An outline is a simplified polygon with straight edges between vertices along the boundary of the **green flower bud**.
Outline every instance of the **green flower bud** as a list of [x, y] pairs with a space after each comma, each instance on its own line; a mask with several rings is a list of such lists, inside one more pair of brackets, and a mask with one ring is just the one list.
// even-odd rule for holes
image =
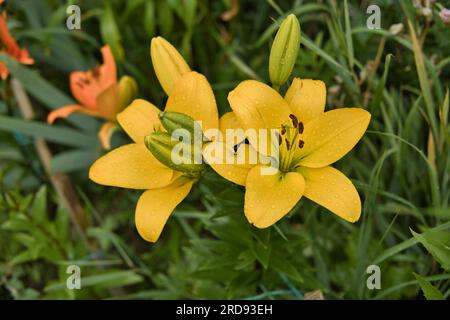
[[271, 49], [269, 61], [269, 74], [273, 87], [277, 89], [287, 81], [296, 62], [300, 45], [301, 33], [299, 21], [294, 14], [291, 14], [285, 18], [280, 27], [276, 35]]
[[185, 114], [176, 112], [162, 112], [159, 114], [159, 118], [163, 126], [171, 135], [175, 130], [180, 129], [184, 129], [188, 131], [193, 139], [197, 140], [202, 138], [202, 129], [199, 123], [189, 116]]
[[138, 93], [138, 87], [136, 82], [133, 77], [127, 76], [123, 76], [119, 81], [118, 85], [119, 97], [119, 109], [122, 110], [130, 104], [136, 97]]
[[[206, 170], [206, 166], [202, 161], [202, 153], [201, 148], [196, 148], [195, 144], [191, 144], [190, 135], [186, 129], [180, 129], [174, 132], [180, 134], [170, 134], [166, 132], [155, 132], [145, 137], [145, 142], [146, 146], [155, 157], [159, 161], [168, 167], [194, 177], [198, 177]], [[182, 140], [177, 140], [182, 136]]]

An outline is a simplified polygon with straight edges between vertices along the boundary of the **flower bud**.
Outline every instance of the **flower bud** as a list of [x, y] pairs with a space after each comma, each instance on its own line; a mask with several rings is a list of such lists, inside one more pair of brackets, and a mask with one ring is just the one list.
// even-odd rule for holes
[[269, 60], [269, 71], [270, 79], [274, 88], [278, 88], [287, 81], [291, 73], [297, 59], [298, 52], [300, 45], [301, 33], [299, 21], [294, 14], [291, 14], [285, 18], [280, 27], [275, 37], [271, 50]]
[[119, 81], [118, 85], [119, 97], [119, 109], [122, 110], [126, 107], [136, 98], [138, 91], [138, 87], [136, 82], [133, 77], [127, 76], [123, 76]]
[[185, 114], [176, 112], [162, 112], [159, 114], [159, 118], [164, 128], [171, 134], [178, 129], [183, 129], [187, 130], [193, 139], [197, 140], [202, 138], [202, 132], [201, 125], [191, 117]]
[[189, 66], [179, 52], [167, 41], [161, 37], [154, 37], [151, 42], [151, 57], [153, 66], [157, 77], [164, 91], [169, 95], [175, 84], [183, 74], [191, 71]]
[[175, 139], [174, 140], [172, 135], [166, 132], [155, 132], [145, 137], [145, 142], [146, 146], [157, 160], [168, 167], [194, 177], [201, 175], [206, 169], [206, 165], [202, 161], [202, 154], [201, 149], [197, 150], [193, 144], [189, 141], [186, 143], [184, 138], [189, 137], [189, 133], [184, 129], [178, 129], [186, 132], [182, 141]]

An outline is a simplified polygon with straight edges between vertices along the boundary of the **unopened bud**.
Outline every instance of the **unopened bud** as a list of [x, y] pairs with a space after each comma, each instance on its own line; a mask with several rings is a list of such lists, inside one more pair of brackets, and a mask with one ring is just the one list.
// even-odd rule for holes
[[138, 91], [138, 87], [136, 82], [133, 77], [127, 76], [123, 76], [119, 81], [118, 85], [119, 95], [119, 109], [122, 110], [126, 107], [137, 97]]
[[151, 42], [151, 57], [153, 66], [157, 77], [164, 91], [169, 95], [177, 81], [179, 80], [182, 75], [191, 71], [189, 66], [179, 52], [167, 41], [161, 37], [154, 37]]
[[294, 14], [291, 14], [285, 18], [280, 27], [276, 35], [271, 49], [269, 61], [269, 73], [272, 84], [275, 88], [278, 88], [285, 83], [288, 79], [296, 62], [300, 45], [301, 33], [299, 21]]
[[171, 134], [176, 130], [180, 129], [184, 129], [188, 131], [192, 138], [196, 140], [202, 138], [202, 129], [200, 124], [195, 120], [191, 117], [185, 114], [177, 112], [162, 112], [159, 114], [159, 118], [163, 127]]
[[188, 141], [173, 139], [171, 134], [164, 132], [155, 132], [145, 137], [145, 144], [146, 146], [157, 160], [168, 167], [192, 176], [200, 176], [207, 166], [202, 161], [201, 154], [201, 149], [198, 150], [190, 143], [188, 130], [180, 129], [178, 130], [184, 130], [185, 134], [184, 136]]

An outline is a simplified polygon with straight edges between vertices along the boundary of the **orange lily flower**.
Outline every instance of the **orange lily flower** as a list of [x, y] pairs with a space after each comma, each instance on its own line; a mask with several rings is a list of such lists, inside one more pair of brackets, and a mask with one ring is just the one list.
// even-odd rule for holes
[[118, 128], [116, 124], [116, 115], [124, 109], [134, 98], [137, 90], [137, 86], [132, 78], [124, 76], [117, 83], [117, 74], [115, 61], [109, 46], [105, 46], [101, 49], [103, 60], [103, 64], [98, 66], [93, 70], [72, 72], [70, 76], [70, 87], [73, 95], [79, 104], [70, 105], [64, 106], [48, 114], [47, 121], [51, 124], [58, 118], [65, 118], [74, 112], [78, 112], [108, 120], [102, 127], [99, 132], [99, 138], [103, 147], [110, 150], [110, 137], [114, 130]]
[[[23, 64], [33, 64], [34, 62], [33, 58], [31, 58], [27, 49], [20, 48], [15, 39], [11, 35], [7, 26], [7, 16], [6, 12], [0, 13], [0, 52], [4, 52], [19, 62]], [[6, 65], [0, 61], [0, 76], [4, 81], [8, 75], [8, 71]], [[0, 4], [4, 1], [0, 0]]]

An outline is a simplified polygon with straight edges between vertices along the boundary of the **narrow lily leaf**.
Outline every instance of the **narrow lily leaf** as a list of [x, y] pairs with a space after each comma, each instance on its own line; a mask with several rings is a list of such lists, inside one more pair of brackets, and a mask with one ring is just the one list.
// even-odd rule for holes
[[73, 129], [65, 127], [53, 126], [38, 122], [28, 121], [2, 116], [0, 116], [0, 129], [16, 133], [20, 133], [38, 138], [43, 138], [49, 141], [65, 145], [81, 147], [91, 147], [96, 146], [97, 142], [96, 138], [81, 133]]
[[124, 51], [121, 44], [121, 36], [120, 31], [117, 25], [113, 10], [112, 10], [111, 6], [108, 2], [103, 11], [100, 20], [100, 29], [102, 37], [105, 43], [106, 43], [110, 46], [114, 56], [116, 60], [121, 61], [124, 57]]
[[[81, 287], [83, 288], [92, 286], [96, 286], [98, 288], [111, 288], [124, 286], [139, 283], [143, 281], [143, 277], [133, 271], [126, 271], [117, 271], [100, 274], [99, 275], [83, 276], [81, 279]], [[67, 288], [65, 280], [63, 283], [58, 283], [51, 285], [47, 286], [44, 290], [47, 292], [62, 290], [64, 290]]]
[[450, 232], [441, 231], [429, 230], [421, 234], [414, 232], [412, 229], [411, 231], [415, 239], [421, 243], [433, 256], [445, 270], [450, 270]]
[[384, 68], [383, 74], [376, 88], [374, 97], [372, 101], [372, 108], [376, 108], [379, 107], [385, 88], [386, 83], [389, 70], [390, 62], [391, 62], [392, 54], [387, 54], [385, 59]]
[[345, 35], [347, 47], [347, 51], [349, 62], [350, 68], [353, 68], [354, 64], [354, 53], [352, 35], [352, 30], [350, 22], [350, 14], [348, 4], [348, 0], [345, 0], [344, 3], [345, 24]]
[[152, 38], [154, 36], [156, 23], [155, 8], [155, 4], [154, 0], [149, 0], [151, 1], [146, 2], [144, 12], [144, 29], [148, 38]]
[[413, 273], [421, 288], [427, 300], [445, 300], [445, 299], [442, 293], [428, 281], [419, 275], [415, 273]]
[[51, 172], [69, 172], [86, 169], [95, 161], [96, 153], [92, 150], [73, 150], [75, 151], [70, 151], [59, 154], [52, 158], [51, 165]]
[[431, 91], [431, 87], [428, 76], [425, 66], [421, 48], [416, 34], [413, 26], [410, 20], [408, 20], [408, 23], [411, 35], [411, 39], [413, 46], [414, 57], [418, 76], [419, 78], [420, 85], [424, 99], [427, 112], [428, 119], [430, 123], [431, 128], [435, 137], [437, 137], [437, 129], [435, 111], [435, 106], [432, 95]]

